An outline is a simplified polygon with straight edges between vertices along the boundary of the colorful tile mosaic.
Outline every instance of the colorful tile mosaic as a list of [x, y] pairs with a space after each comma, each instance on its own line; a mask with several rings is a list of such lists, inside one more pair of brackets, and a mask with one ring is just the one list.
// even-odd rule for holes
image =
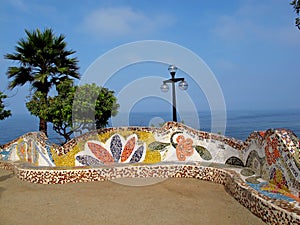
[[161, 128], [136, 127], [108, 128], [87, 133], [61, 146], [50, 144], [42, 133], [29, 133], [0, 147], [0, 167], [11, 170], [21, 179], [29, 182], [46, 184], [50, 183], [59, 184], [75, 182], [101, 181], [127, 177], [159, 177], [163, 178], [172, 177], [185, 177], [201, 179], [223, 184], [228, 192], [242, 204], [268, 224], [300, 224], [300, 180], [299, 139], [292, 131], [284, 129], [269, 130], [251, 133], [245, 141], [238, 140], [220, 135], [199, 131], [178, 123], [168, 122]]

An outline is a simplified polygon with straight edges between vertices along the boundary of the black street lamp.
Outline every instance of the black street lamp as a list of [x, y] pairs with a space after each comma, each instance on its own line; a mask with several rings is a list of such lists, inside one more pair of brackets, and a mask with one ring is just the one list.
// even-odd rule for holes
[[180, 89], [183, 90], [187, 90], [188, 86], [188, 83], [183, 79], [185, 78], [175, 78], [176, 70], [177, 72], [177, 67], [174, 65], [170, 65], [168, 68], [169, 71], [171, 75], [171, 79], [163, 81], [163, 83], [160, 88], [162, 92], [167, 92], [169, 89], [169, 85], [168, 87], [167, 83], [171, 83], [172, 85], [172, 96], [173, 114], [173, 121], [176, 122], [177, 122], [177, 118], [176, 103], [175, 85], [175, 83], [180, 81], [179, 86]]

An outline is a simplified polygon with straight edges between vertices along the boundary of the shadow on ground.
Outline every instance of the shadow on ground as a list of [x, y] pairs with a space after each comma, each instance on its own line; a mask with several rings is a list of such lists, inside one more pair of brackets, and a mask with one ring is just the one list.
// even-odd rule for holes
[[11, 172], [11, 174], [4, 175], [0, 177], [0, 182], [4, 181], [13, 177], [14, 176]]

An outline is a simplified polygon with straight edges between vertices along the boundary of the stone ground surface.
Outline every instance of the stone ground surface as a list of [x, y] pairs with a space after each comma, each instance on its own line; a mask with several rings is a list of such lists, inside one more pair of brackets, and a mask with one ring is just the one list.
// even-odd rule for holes
[[137, 187], [121, 185], [110, 181], [103, 182], [83, 183], [59, 185], [47, 185], [33, 184], [19, 180], [11, 172], [0, 169], [0, 225], [34, 225], [41, 224], [50, 225], [105, 224], [172, 224], [239, 225], [243, 224], [256, 225], [266, 224], [241, 205], [225, 191], [223, 185], [216, 184], [209, 182], [192, 179], [177, 178], [172, 179], [168, 179], [160, 183], [148, 186]]

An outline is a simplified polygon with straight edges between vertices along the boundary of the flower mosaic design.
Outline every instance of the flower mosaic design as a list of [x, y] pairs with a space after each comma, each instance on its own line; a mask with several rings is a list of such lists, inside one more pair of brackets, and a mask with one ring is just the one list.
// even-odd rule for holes
[[275, 164], [277, 159], [280, 157], [280, 153], [278, 149], [278, 138], [276, 137], [270, 138], [272, 137], [268, 137], [267, 140], [267, 145], [265, 147], [265, 152], [268, 165], [270, 165]]
[[91, 156], [87, 155], [78, 155], [80, 156], [76, 156], [76, 160], [81, 164], [87, 166], [98, 166], [102, 165], [101, 161], [100, 161], [97, 159]]
[[179, 161], [185, 161], [186, 159], [186, 157], [192, 156], [194, 152], [193, 143], [192, 139], [190, 138], [186, 138], [182, 135], [179, 135], [176, 139], [177, 143], [176, 150], [176, 154]]
[[[87, 166], [97, 166], [105, 164], [122, 163], [136, 163], [141, 162], [144, 160], [146, 152], [145, 143], [140, 143], [138, 140], [137, 135], [130, 135], [125, 141], [125, 138], [118, 134], [114, 134], [109, 140], [107, 140], [105, 144], [101, 142], [95, 141], [86, 141], [86, 147], [91, 154], [82, 155], [82, 153], [88, 153], [85, 151], [80, 153], [76, 156], [76, 160], [81, 164]], [[109, 148], [106, 147], [109, 146]]]
[[[168, 147], [171, 145], [175, 150], [176, 156], [179, 161], [186, 161], [188, 156], [189, 157], [193, 156], [196, 151], [202, 159], [207, 160], [211, 160], [212, 158], [211, 154], [205, 147], [198, 145], [194, 144], [192, 139], [188, 137], [187, 138], [181, 133], [183, 132], [174, 132], [170, 137], [170, 141], [171, 142], [167, 143], [156, 141], [153, 142], [148, 145], [149, 150], [154, 151], [160, 151], [165, 156], [168, 151]], [[175, 136], [178, 135], [177, 137]]]
[[32, 142], [34, 141], [30, 139], [27, 141], [20, 139], [17, 145], [16, 146], [17, 150], [17, 154], [20, 160], [21, 161], [30, 163], [35, 164], [37, 165], [39, 156], [38, 151], [36, 145]]

